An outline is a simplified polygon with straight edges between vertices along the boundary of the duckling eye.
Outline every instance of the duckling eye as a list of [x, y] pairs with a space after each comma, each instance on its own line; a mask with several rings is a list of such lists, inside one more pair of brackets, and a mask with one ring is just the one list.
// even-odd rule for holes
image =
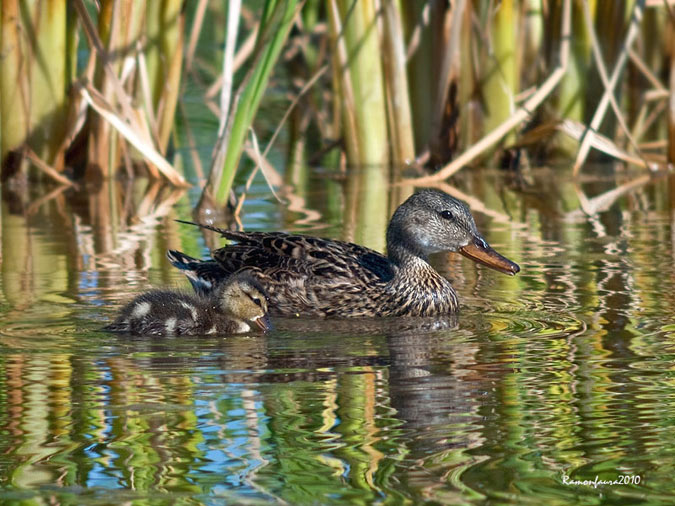
[[452, 212], [448, 210], [443, 210], [445, 211], [441, 211], [440, 214], [442, 218], [447, 220], [451, 220], [455, 217], [454, 216]]
[[261, 300], [259, 298], [255, 297], [253, 299], [252, 297], [253, 302], [258, 306], [261, 306]]

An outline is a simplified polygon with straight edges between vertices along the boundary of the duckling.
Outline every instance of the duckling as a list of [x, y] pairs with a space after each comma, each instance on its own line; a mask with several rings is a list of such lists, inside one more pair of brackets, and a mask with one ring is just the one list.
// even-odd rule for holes
[[102, 329], [113, 332], [123, 332], [149, 336], [227, 334], [247, 332], [251, 330], [250, 323], [255, 323], [263, 332], [269, 328], [267, 297], [260, 284], [250, 274], [242, 273], [231, 277], [209, 295], [202, 296], [167, 290], [153, 290], [136, 297], [123, 308], [114, 322]]
[[438, 190], [423, 190], [409, 197], [393, 214], [386, 233], [387, 251], [386, 255], [359, 245], [331, 239], [274, 232], [247, 232], [223, 230], [209, 225], [184, 222], [217, 232], [234, 243], [211, 252], [212, 259], [198, 260], [173, 249], [167, 253], [170, 262], [185, 273], [197, 293], [208, 294], [233, 272], [246, 269], [264, 286], [270, 298], [272, 314], [348, 318], [398, 316], [437, 316], [457, 313], [459, 305], [457, 295], [451, 284], [428, 263], [428, 255], [441, 252], [458, 252], [474, 261], [508, 275], [515, 275], [520, 269], [518, 265], [495, 251], [480, 234], [467, 204]]

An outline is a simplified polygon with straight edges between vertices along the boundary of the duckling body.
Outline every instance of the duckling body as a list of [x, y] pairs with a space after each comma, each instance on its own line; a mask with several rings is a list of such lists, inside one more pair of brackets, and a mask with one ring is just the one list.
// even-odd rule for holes
[[140, 295], [127, 304], [113, 323], [105, 327], [104, 330], [150, 336], [228, 334], [247, 332], [251, 330], [251, 323], [256, 323], [263, 331], [268, 328], [267, 300], [263, 290], [251, 276], [239, 275], [225, 281], [209, 294], [194, 295], [168, 290], [153, 290]]
[[197, 293], [208, 294], [232, 273], [245, 270], [258, 280], [269, 295], [271, 312], [275, 314], [332, 317], [405, 316], [429, 316], [455, 313], [458, 308], [457, 295], [451, 284], [428, 263], [428, 254], [446, 251], [458, 251], [469, 258], [512, 276], [519, 271], [519, 267], [493, 250], [481, 236], [465, 203], [436, 190], [425, 190], [413, 195], [400, 206], [393, 215], [387, 231], [387, 256], [365, 247], [348, 242], [275, 232], [237, 232], [191, 223], [217, 232], [236, 243], [213, 251], [211, 260], [197, 260], [177, 251], [168, 251], [168, 259], [187, 275]]

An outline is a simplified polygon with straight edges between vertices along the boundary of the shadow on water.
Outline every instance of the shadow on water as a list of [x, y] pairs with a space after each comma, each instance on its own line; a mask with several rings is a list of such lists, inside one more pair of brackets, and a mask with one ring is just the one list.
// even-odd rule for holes
[[[672, 180], [659, 178], [637, 185], [629, 174], [575, 184], [544, 168], [515, 181], [489, 171], [461, 176], [452, 190], [470, 203], [480, 229], [495, 248], [521, 265], [519, 276], [505, 277], [454, 255], [435, 256], [432, 263], [457, 287], [462, 307], [458, 319], [396, 319], [341, 321], [277, 319], [268, 335], [150, 339], [106, 334], [99, 330], [125, 301], [152, 286], [188, 287], [164, 259], [165, 249], [179, 249], [196, 256], [206, 256], [208, 243], [198, 230], [181, 228], [173, 219], [190, 219], [192, 194], [167, 194], [141, 185], [128, 189], [104, 185], [100, 193], [65, 191], [41, 202], [2, 195], [2, 281], [0, 293], [0, 367], [4, 393], [0, 397], [0, 496], [4, 499], [81, 503], [106, 501], [231, 503], [514, 502], [672, 502], [675, 394], [671, 371], [675, 352]], [[292, 212], [267, 199], [264, 187], [254, 188], [244, 207], [247, 229], [321, 230], [320, 235], [342, 237], [360, 233], [344, 218], [338, 201], [325, 198], [326, 182], [314, 181]], [[565, 480], [595, 480], [633, 480], [619, 484], [570, 484]]]

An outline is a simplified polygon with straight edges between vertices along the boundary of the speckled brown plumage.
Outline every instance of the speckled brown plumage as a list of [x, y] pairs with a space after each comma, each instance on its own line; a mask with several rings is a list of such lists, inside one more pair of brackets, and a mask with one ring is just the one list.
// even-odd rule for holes
[[208, 294], [193, 295], [172, 290], [154, 290], [141, 294], [123, 307], [115, 321], [102, 329], [111, 332], [121, 332], [147, 336], [184, 335], [217, 335], [247, 332], [251, 329], [251, 324], [255, 324], [262, 330], [268, 329], [267, 299], [263, 289], [257, 281], [247, 274], [239, 274], [226, 280]]
[[200, 261], [176, 251], [169, 251], [168, 256], [173, 265], [184, 271], [198, 293], [208, 293], [230, 274], [244, 270], [250, 272], [264, 287], [270, 297], [270, 310], [273, 314], [307, 316], [341, 317], [396, 316], [427, 316], [454, 313], [458, 307], [457, 296], [450, 283], [433, 269], [427, 260], [429, 254], [444, 251], [459, 251], [466, 256], [508, 274], [515, 274], [520, 268], [491, 249], [480, 235], [466, 204], [440, 191], [426, 190], [413, 195], [396, 210], [387, 231], [387, 256], [362, 246], [341, 241], [275, 232], [240, 232], [223, 230], [205, 225], [193, 224], [218, 232], [235, 243], [213, 251], [212, 260]]

